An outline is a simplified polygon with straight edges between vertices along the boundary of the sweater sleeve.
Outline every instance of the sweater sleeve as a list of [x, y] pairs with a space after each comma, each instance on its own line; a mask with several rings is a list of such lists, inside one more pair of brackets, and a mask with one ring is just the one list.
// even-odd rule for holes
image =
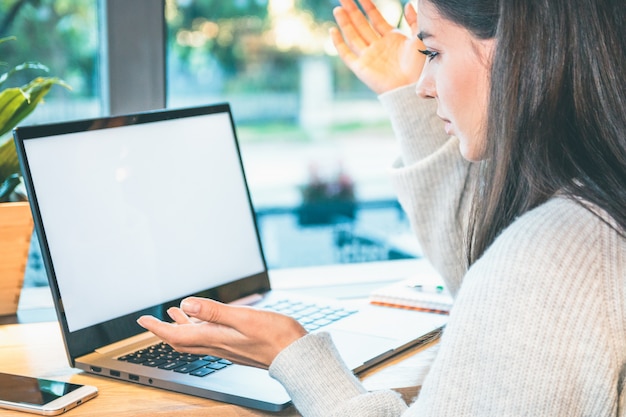
[[625, 240], [605, 223], [580, 205], [564, 198], [556, 198], [521, 217], [502, 233], [481, 258], [470, 269], [457, 296], [438, 354], [416, 402], [411, 408], [411, 415], [446, 416], [616, 416], [620, 402], [626, 354], [626, 338], [624, 330], [624, 264], [626, 252]]
[[460, 155], [458, 138], [445, 135], [442, 123], [436, 116], [436, 103], [432, 100], [426, 100], [418, 97], [414, 90], [414, 86], [408, 86], [381, 95], [380, 99], [390, 118], [401, 152], [401, 157], [392, 167], [391, 176], [399, 201], [407, 215], [425, 256], [441, 274], [452, 294], [456, 294], [466, 269], [465, 252], [463, 246], [466, 214], [469, 204], [467, 185], [467, 180], [473, 166]]
[[[408, 407], [397, 394], [391, 391], [367, 392], [341, 360], [328, 335], [320, 334], [310, 334], [294, 343], [282, 352], [274, 361], [270, 369], [270, 374], [285, 386], [298, 410], [305, 416], [400, 416]], [[426, 183], [435, 179], [440, 184], [445, 184], [449, 181], [454, 182], [454, 186], [435, 185], [435, 190], [429, 190], [427, 185], [422, 186], [429, 191], [426, 199], [443, 188], [444, 198], [429, 201], [428, 204], [440, 204], [450, 198], [449, 191], [463, 183], [467, 165], [462, 163], [458, 150], [458, 142], [447, 138], [435, 113], [435, 107], [426, 100], [418, 99], [413, 86], [408, 86], [383, 94], [380, 99], [390, 114], [391, 122], [400, 145], [402, 160], [398, 162], [393, 174], [401, 194], [401, 202], [408, 213], [421, 209], [416, 202], [422, 199], [421, 193], [414, 193], [412, 189], [417, 182]], [[451, 233], [451, 227], [456, 232], [453, 218], [456, 214], [455, 202], [446, 207], [447, 215], [438, 217], [434, 222], [446, 220], [447, 224], [444, 234], [448, 241], [457, 237], [459, 233]], [[457, 260], [447, 259], [439, 264], [460, 282], [460, 268], [450, 268], [458, 264]], [[426, 172], [440, 164], [449, 165], [441, 172], [431, 175]], [[415, 220], [416, 216], [411, 216], [413, 223], [426, 223], [424, 219]], [[445, 180], [436, 179], [438, 175], [453, 176]], [[423, 215], [440, 212], [434, 208]], [[424, 238], [429, 235], [426, 231], [419, 234]], [[443, 258], [450, 253], [444, 251]], [[429, 237], [425, 242], [432, 243]]]
[[304, 416], [309, 417], [356, 416], [389, 417], [399, 416], [408, 408], [399, 395], [392, 391], [367, 392], [363, 386], [342, 361], [328, 333], [316, 333], [307, 335], [293, 343], [281, 352], [273, 362], [269, 369], [271, 376], [279, 381], [285, 387], [298, 411]]
[[453, 308], [435, 360], [415, 403], [409, 408], [391, 391], [367, 392], [342, 363], [327, 334], [311, 334], [290, 345], [276, 358], [270, 369], [271, 375], [284, 384], [303, 416], [362, 416], [447, 417], [470, 416], [481, 417], [504, 416], [615, 416], [624, 413], [624, 370], [626, 366], [626, 323], [625, 302], [626, 240], [606, 223], [572, 200], [557, 198], [524, 215], [502, 233], [482, 257], [468, 272]]
[[415, 403], [409, 409], [393, 391], [367, 392], [341, 360], [328, 334], [310, 334], [293, 343], [277, 356], [270, 368], [270, 374], [285, 386], [299, 411], [305, 416], [402, 416], [406, 417], [509, 416], [614, 416], [624, 412], [626, 367], [626, 240], [605, 222], [574, 201], [557, 197], [520, 217], [501, 234], [480, 259], [467, 272], [462, 259], [462, 223], [466, 180], [476, 166], [462, 160], [456, 139], [443, 137], [434, 132], [433, 106], [425, 100], [419, 100], [408, 87], [380, 96], [383, 103], [392, 112], [391, 118], [404, 155], [392, 171], [401, 202], [409, 216], [426, 254], [443, 275], [456, 297], [437, 355]]

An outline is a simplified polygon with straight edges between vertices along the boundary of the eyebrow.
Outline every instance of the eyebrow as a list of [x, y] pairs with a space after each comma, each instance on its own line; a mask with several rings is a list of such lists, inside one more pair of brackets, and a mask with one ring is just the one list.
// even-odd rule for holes
[[417, 38], [422, 41], [428, 38], [433, 36], [430, 33], [422, 31], [421, 31], [417, 34]]

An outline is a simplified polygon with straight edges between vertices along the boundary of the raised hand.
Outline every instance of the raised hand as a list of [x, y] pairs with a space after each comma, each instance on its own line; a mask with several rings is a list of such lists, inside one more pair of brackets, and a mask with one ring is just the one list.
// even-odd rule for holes
[[150, 316], [139, 317], [138, 323], [180, 352], [218, 356], [242, 364], [267, 369], [280, 351], [307, 333], [297, 321], [289, 317], [273, 312], [255, 309], [250, 307], [229, 305], [203, 298], [191, 297], [182, 301], [181, 308], [169, 308], [168, 313], [175, 323], [167, 323]]
[[424, 49], [423, 45], [416, 36], [417, 30], [417, 14], [413, 6], [409, 2], [405, 7], [405, 17], [411, 28], [413, 36], [408, 37], [385, 20], [371, 0], [359, 0], [366, 14], [362, 13], [353, 0], [341, 0], [341, 5], [333, 11], [338, 28], [332, 28], [330, 34], [339, 56], [361, 81], [378, 94], [406, 85], [416, 82], [420, 75], [425, 59], [418, 49]]

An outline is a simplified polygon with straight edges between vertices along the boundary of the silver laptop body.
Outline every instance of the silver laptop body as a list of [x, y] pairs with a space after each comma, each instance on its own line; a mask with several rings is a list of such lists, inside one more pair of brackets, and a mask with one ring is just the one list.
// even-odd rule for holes
[[[298, 295], [273, 292], [263, 254], [229, 104], [205, 106], [18, 128], [14, 133], [45, 265], [70, 364], [87, 372], [263, 410], [278, 411], [290, 405], [288, 394], [265, 370], [231, 364], [202, 377], [118, 359], [159, 342], [135, 323], [139, 315], [148, 314], [167, 320], [166, 310], [190, 295], [213, 298], [227, 303], [250, 298], [259, 306]], [[446, 321], [446, 316], [369, 305], [316, 331], [329, 331], [347, 365], [357, 373], [400, 351], [437, 336]], [[302, 298], [302, 302], [337, 304], [335, 300], [314, 300]]]

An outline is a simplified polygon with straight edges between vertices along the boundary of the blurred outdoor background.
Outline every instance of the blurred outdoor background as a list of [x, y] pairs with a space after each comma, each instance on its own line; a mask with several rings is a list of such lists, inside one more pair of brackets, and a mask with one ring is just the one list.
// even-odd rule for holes
[[[263, 247], [269, 268], [279, 268], [347, 262], [361, 262], [418, 257], [419, 250], [389, 182], [387, 170], [397, 155], [396, 143], [385, 113], [377, 99], [345, 66], [337, 56], [327, 31], [333, 25], [332, 10], [339, 2], [334, 0], [166, 0], [164, 5], [167, 107], [184, 107], [228, 101], [232, 106]], [[0, 51], [0, 61], [13, 65], [30, 61], [40, 62], [50, 67], [50, 74], [64, 79], [74, 90], [55, 88], [23, 125], [87, 118], [106, 115], [106, 96], [102, 91], [102, 64], [107, 58], [101, 40], [102, 0], [0, 0], [0, 37], [15, 36], [18, 40], [4, 43]], [[31, 248], [27, 285], [45, 285], [35, 240]], [[390, 22], [401, 22], [402, 4], [399, 0], [378, 0], [377, 4]], [[10, 83], [18, 85], [34, 74], [25, 72], [23, 80], [16, 76]]]

